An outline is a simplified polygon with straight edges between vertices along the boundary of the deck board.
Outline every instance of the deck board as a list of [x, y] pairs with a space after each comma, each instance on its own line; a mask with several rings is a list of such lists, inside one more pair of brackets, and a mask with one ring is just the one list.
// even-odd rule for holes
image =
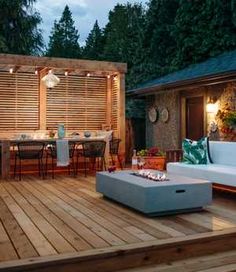
[[232, 198], [228, 199], [217, 195], [212, 205], [201, 212], [150, 218], [142, 214], [103, 197], [95, 191], [95, 178], [91, 176], [86, 178], [80, 176], [76, 178], [59, 176], [54, 179], [41, 180], [34, 177], [26, 177], [20, 182], [14, 181], [0, 182], [0, 271], [4, 263], [9, 261], [26, 260], [30, 258], [36, 260], [43, 257], [64, 256], [68, 254], [84, 254], [99, 250], [121, 250], [129, 247], [133, 248], [155, 243], [162, 245], [174, 243], [178, 241], [190, 240], [198, 235], [202, 234], [206, 237], [226, 231], [236, 231], [236, 200]]

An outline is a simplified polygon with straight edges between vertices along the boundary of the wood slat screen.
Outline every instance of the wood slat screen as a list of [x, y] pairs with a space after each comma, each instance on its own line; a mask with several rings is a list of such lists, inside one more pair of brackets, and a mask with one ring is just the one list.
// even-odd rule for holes
[[71, 75], [67, 77], [60, 75], [60, 83], [54, 88], [50, 90], [47, 90], [47, 129], [56, 129], [58, 124], [63, 122], [68, 130], [96, 130], [101, 129], [102, 124], [106, 123], [106, 114], [107, 92], [107, 83], [106, 78], [77, 76]]
[[38, 77], [33, 74], [27, 73], [17, 73], [9, 74], [9, 72], [5, 72], [1, 71], [0, 74], [0, 129], [3, 130], [17, 131], [28, 130], [35, 130], [39, 128], [39, 106]]
[[118, 106], [119, 108], [118, 101], [118, 81], [113, 79], [112, 84], [111, 102], [112, 104], [111, 117], [112, 129], [115, 131], [117, 131], [118, 127]]

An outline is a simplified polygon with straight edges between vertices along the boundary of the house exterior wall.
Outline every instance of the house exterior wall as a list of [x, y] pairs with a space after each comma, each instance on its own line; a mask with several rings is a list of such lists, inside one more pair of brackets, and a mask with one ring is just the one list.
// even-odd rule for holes
[[[219, 110], [229, 109], [232, 110], [236, 110], [236, 82], [227, 83], [214, 85], [203, 87], [199, 87], [190, 91], [168, 91], [156, 94], [151, 96], [147, 96], [146, 103], [146, 144], [147, 148], [154, 146], [158, 146], [161, 150], [176, 149], [181, 147], [181, 116], [180, 112], [181, 104], [181, 94], [193, 93], [193, 92], [205, 94], [206, 98], [206, 102], [210, 97], [216, 97]], [[204, 133], [210, 137], [210, 140], [223, 141], [236, 141], [236, 128], [234, 134], [227, 134], [222, 131], [223, 125], [221, 121], [216, 114], [210, 114], [205, 112], [206, 120], [206, 133]], [[165, 124], [161, 119], [161, 115], [155, 123], [150, 123], [148, 116], [148, 109], [153, 106], [156, 107], [160, 115], [161, 110], [165, 107], [169, 110], [169, 119]], [[213, 120], [217, 124], [218, 128], [216, 132], [210, 132], [210, 125]], [[206, 109], [206, 105], [204, 105], [204, 109]]]
[[[208, 87], [207, 89], [207, 93], [208, 97], [213, 96], [217, 99], [217, 101], [218, 107], [220, 111], [228, 110], [235, 111], [236, 109], [236, 82], [232, 82], [225, 84], [221, 84], [214, 87]], [[236, 141], [236, 130], [235, 128], [233, 133], [225, 133], [223, 130], [223, 124], [221, 120], [218, 116], [217, 114], [207, 114], [209, 136], [211, 140], [232, 141]], [[217, 125], [219, 129], [215, 132], [211, 132], [209, 128], [210, 124], [213, 120]]]
[[[179, 147], [180, 123], [180, 111], [179, 92], [175, 91], [167, 91], [169, 92], [157, 94], [153, 96], [148, 96], [146, 105], [147, 105], [146, 109], [147, 114], [146, 123], [146, 143], [147, 147], [157, 146], [164, 151], [170, 149], [175, 149]], [[148, 116], [148, 110], [151, 106], [155, 106], [159, 112], [159, 116], [158, 120], [154, 123], [150, 123]], [[167, 108], [169, 112], [169, 119], [165, 124], [161, 119], [160, 114], [163, 108]]]

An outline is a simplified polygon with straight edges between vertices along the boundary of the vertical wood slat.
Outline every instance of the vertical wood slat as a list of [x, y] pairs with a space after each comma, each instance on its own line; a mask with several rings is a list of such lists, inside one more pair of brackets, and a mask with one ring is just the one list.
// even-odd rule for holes
[[38, 85], [39, 91], [39, 129], [44, 130], [46, 130], [46, 112], [47, 94], [47, 90], [46, 86], [42, 83], [41, 84], [41, 79], [46, 75], [46, 71], [44, 68], [39, 74], [39, 81]]

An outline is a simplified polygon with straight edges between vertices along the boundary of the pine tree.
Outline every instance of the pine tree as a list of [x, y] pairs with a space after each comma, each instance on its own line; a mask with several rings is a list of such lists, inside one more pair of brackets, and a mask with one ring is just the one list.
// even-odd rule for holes
[[72, 14], [67, 5], [66, 5], [59, 22], [55, 21], [54, 26], [51, 32], [48, 49], [46, 53], [47, 56], [61, 57], [70, 58], [79, 58], [80, 56], [80, 47], [78, 41], [79, 37], [78, 30], [75, 28], [73, 19], [72, 18]]
[[97, 59], [97, 60], [101, 59], [101, 56], [103, 52], [104, 39], [102, 31], [99, 26], [98, 23], [97, 19], [93, 27], [93, 28], [89, 34], [87, 39], [86, 40], [86, 44], [83, 50], [83, 58], [88, 59], [92, 59], [90, 60]]
[[132, 4], [128, 3], [124, 5], [117, 4], [114, 8], [109, 14], [109, 21], [105, 28], [104, 32], [105, 40], [104, 52], [103, 56], [105, 60], [113, 61], [126, 62], [128, 65], [128, 73], [126, 77], [127, 86], [130, 87], [129, 83], [136, 80], [130, 78], [130, 74], [135, 63], [137, 59], [140, 59], [140, 50], [142, 50], [142, 39], [144, 23], [145, 13], [143, 8], [141, 4]]
[[159, 76], [169, 72], [171, 69], [170, 65], [175, 53], [176, 46], [175, 39], [172, 37], [171, 32], [174, 25], [176, 13], [178, 9], [179, 4], [179, 0], [151, 0], [148, 5], [148, 10], [146, 16], [146, 22], [145, 29], [143, 46], [146, 53], [145, 65], [146, 69], [146, 79], [148, 79]]
[[236, 7], [235, 0], [224, 1], [220, 0], [203, 0], [199, 1], [181, 0], [175, 21], [175, 25], [173, 29], [172, 34], [176, 41], [177, 46], [177, 50], [173, 63], [177, 70], [190, 64], [199, 62], [228, 50], [232, 50], [236, 48], [236, 23], [235, 19], [236, 15]]
[[4, 53], [21, 54], [38, 54], [42, 52], [43, 44], [43, 39], [40, 31], [37, 27], [41, 22], [41, 17], [32, 7], [36, 0], [0, 0], [0, 52]]

